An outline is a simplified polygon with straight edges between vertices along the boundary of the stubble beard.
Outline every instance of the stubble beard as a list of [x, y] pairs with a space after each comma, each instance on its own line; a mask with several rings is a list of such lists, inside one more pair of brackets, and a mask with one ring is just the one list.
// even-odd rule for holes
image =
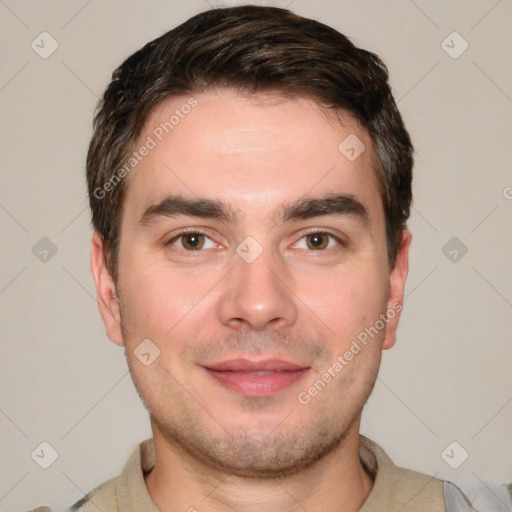
[[[154, 437], [161, 436], [173, 451], [196, 460], [221, 473], [247, 478], [260, 479], [271, 479], [289, 476], [300, 473], [339, 448], [353, 428], [358, 428], [362, 410], [374, 387], [380, 363], [380, 350], [375, 356], [369, 367], [339, 375], [333, 383], [312, 404], [302, 405], [298, 403], [290, 406], [290, 410], [283, 410], [282, 418], [271, 426], [262, 421], [254, 423], [250, 428], [243, 426], [228, 427], [229, 419], [217, 417], [207, 404], [202, 404], [200, 398], [192, 396], [179, 386], [173, 376], [164, 368], [161, 383], [162, 393], [155, 392], [154, 383], [142, 378], [144, 370], [127, 349], [125, 353], [132, 378], [138, 394], [150, 415]], [[240, 397], [237, 412], [242, 408], [252, 414], [262, 410], [276, 397]], [[175, 388], [171, 394], [165, 392], [166, 385]], [[127, 347], [132, 346], [127, 339], [127, 330], [123, 328]], [[347, 396], [351, 397], [352, 403], [347, 404]], [[123, 314], [120, 321], [123, 327]], [[354, 393], [353, 386], [358, 388]]]
[[[172, 401], [160, 400], [148, 393], [148, 383], [140, 381], [130, 366], [131, 375], [138, 393], [150, 416], [154, 437], [160, 436], [174, 452], [193, 459], [221, 473], [247, 478], [262, 479], [280, 478], [300, 473], [339, 448], [351, 430], [358, 427], [362, 409], [373, 389], [375, 379], [366, 383], [363, 405], [346, 410], [328, 403], [307, 411], [312, 405], [298, 405], [289, 411], [283, 411], [282, 420], [275, 422], [270, 426], [262, 421], [249, 429], [244, 426], [227, 427], [229, 419], [217, 417], [205, 409], [198, 399], [182, 392], [174, 396]], [[243, 409], [265, 409], [256, 403], [266, 397], [252, 397], [252, 405]], [[308, 415], [290, 427], [290, 421], [297, 420], [296, 415], [308, 411]]]

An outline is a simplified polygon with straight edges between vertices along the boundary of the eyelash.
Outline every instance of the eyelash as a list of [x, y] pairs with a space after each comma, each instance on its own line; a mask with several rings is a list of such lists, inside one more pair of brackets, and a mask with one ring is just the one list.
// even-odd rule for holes
[[346, 247], [346, 242], [337, 236], [332, 233], [331, 232], [316, 228], [312, 228], [314, 229], [309, 230], [302, 234], [302, 235], [299, 239], [294, 245], [297, 245], [299, 241], [305, 238], [310, 235], [317, 234], [327, 235], [330, 239], [335, 241], [339, 245], [334, 248], [319, 249], [315, 251], [314, 249], [308, 249], [312, 252], [327, 252], [338, 249], [342, 247]]
[[[188, 234], [199, 234], [203, 235], [213, 241], [213, 239], [203, 230], [199, 228], [191, 228], [189, 229], [183, 230], [178, 233], [165, 243], [164, 245], [167, 246], [171, 245], [182, 237]], [[191, 250], [184, 249], [178, 248], [181, 250], [188, 252], [201, 252], [201, 249], [195, 251]]]
[[[336, 242], [339, 247], [346, 247], [346, 242], [335, 235], [334, 234], [324, 230], [316, 228], [312, 228], [304, 233], [294, 245], [297, 245], [298, 242], [304, 238], [310, 235], [317, 234], [321, 234], [326, 235]], [[180, 239], [182, 237], [188, 234], [199, 234], [203, 235], [208, 238], [215, 243], [216, 243], [205, 231], [200, 228], [192, 228], [183, 230], [178, 233], [170, 239], [163, 245], [169, 246]], [[204, 251], [204, 249], [191, 250], [179, 248], [179, 250], [182, 250], [186, 252], [191, 252], [191, 253]], [[315, 252], [324, 252], [329, 251], [334, 249], [332, 248], [328, 249], [319, 249], [315, 251], [314, 249], [310, 249], [310, 251]]]

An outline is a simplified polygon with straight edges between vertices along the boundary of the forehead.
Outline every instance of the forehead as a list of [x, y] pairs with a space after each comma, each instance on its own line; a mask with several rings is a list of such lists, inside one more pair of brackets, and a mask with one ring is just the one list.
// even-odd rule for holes
[[[217, 89], [190, 96], [178, 96], [167, 99], [153, 110], [134, 148], [144, 154], [128, 178], [124, 209], [141, 211], [171, 193], [192, 197], [207, 197], [224, 198], [239, 214], [251, 208], [272, 208], [280, 202], [292, 200], [310, 194], [345, 192], [354, 195], [367, 202], [370, 210], [380, 204], [379, 188], [375, 170], [371, 141], [367, 133], [351, 115], [321, 108], [315, 101], [305, 98], [285, 98], [273, 93], [246, 95], [231, 89]], [[144, 146], [150, 149], [140, 151]]]

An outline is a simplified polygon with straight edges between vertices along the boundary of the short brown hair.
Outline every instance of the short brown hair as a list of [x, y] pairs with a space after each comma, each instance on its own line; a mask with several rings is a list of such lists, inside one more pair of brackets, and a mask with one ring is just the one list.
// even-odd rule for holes
[[104, 193], [104, 184], [111, 182], [132, 148], [155, 106], [165, 99], [177, 95], [199, 93], [211, 87], [234, 87], [250, 93], [278, 91], [287, 95], [311, 97], [323, 106], [348, 112], [356, 118], [367, 131], [373, 143], [386, 221], [387, 250], [389, 263], [393, 267], [410, 211], [413, 152], [411, 141], [391, 93], [386, 65], [374, 54], [358, 48], [341, 33], [319, 22], [299, 16], [285, 9], [248, 5], [229, 8], [213, 9], [196, 15], [177, 27], [149, 43], [132, 55], [113, 72], [112, 80], [99, 103], [94, 119], [94, 130], [87, 157], [87, 178], [93, 227], [101, 236], [105, 247], [106, 263], [113, 278], [117, 281], [119, 240], [124, 192], [123, 182], [109, 188], [108, 194]]

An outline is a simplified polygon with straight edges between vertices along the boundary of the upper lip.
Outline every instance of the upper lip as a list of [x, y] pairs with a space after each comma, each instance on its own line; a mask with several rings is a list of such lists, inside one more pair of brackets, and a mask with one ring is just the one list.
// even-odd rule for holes
[[293, 371], [305, 369], [309, 367], [303, 365], [297, 364], [282, 360], [276, 359], [270, 359], [259, 361], [252, 361], [242, 358], [234, 359], [212, 364], [203, 365], [205, 368], [218, 371], [245, 371], [249, 372], [254, 371]]

